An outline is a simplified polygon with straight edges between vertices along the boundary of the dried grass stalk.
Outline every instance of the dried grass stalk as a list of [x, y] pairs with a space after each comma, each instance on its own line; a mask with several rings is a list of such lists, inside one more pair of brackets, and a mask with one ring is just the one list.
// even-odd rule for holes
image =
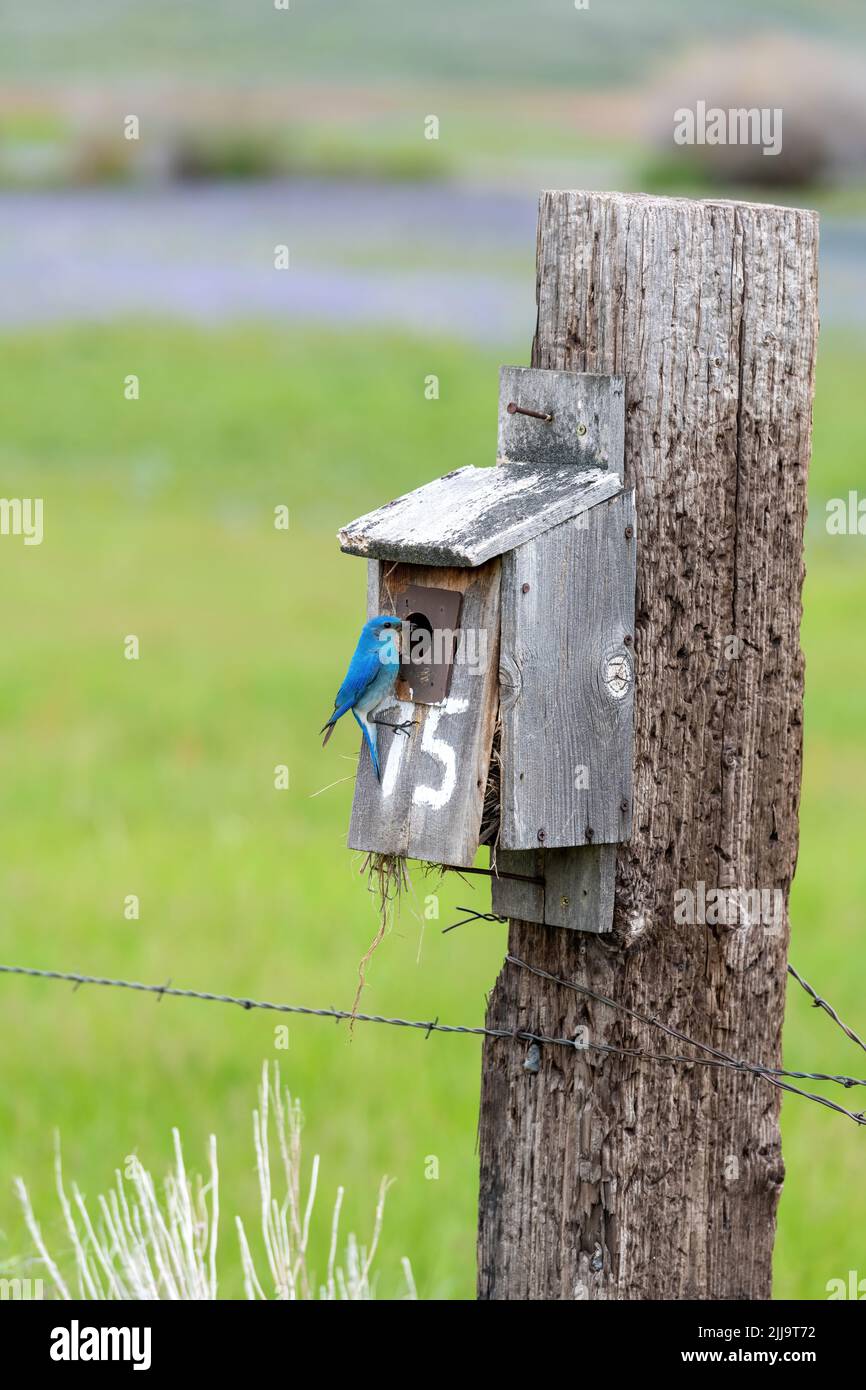
[[[209, 1144], [209, 1182], [187, 1176], [179, 1133], [173, 1129], [174, 1165], [159, 1194], [150, 1173], [136, 1160], [125, 1178], [116, 1170], [114, 1188], [97, 1198], [98, 1216], [95, 1222], [77, 1185], [66, 1192], [58, 1143], [55, 1162], [56, 1187], [75, 1266], [78, 1297], [87, 1300], [214, 1300], [218, 1297], [217, 1254], [219, 1223], [219, 1181], [216, 1140], [212, 1135]], [[319, 1156], [313, 1157], [306, 1193], [302, 1184], [301, 1112], [299, 1103], [281, 1085], [278, 1067], [263, 1064], [258, 1107], [253, 1116], [253, 1132], [260, 1191], [261, 1233], [270, 1277], [262, 1282], [240, 1216], [235, 1221], [247, 1299], [307, 1300], [316, 1298], [356, 1300], [373, 1299], [372, 1267], [381, 1231], [388, 1180], [380, 1184], [370, 1247], [361, 1246], [353, 1234], [348, 1235], [343, 1264], [336, 1263], [343, 1189], [338, 1189], [331, 1220], [330, 1248], [325, 1282], [318, 1286], [308, 1267], [311, 1222], [318, 1185]], [[18, 1177], [14, 1182], [33, 1243], [57, 1297], [66, 1302], [76, 1296], [46, 1246], [24, 1182]], [[417, 1298], [409, 1261], [403, 1258], [406, 1298]], [[274, 1152], [281, 1172], [279, 1201], [275, 1195], [271, 1169]]]
[[350, 1032], [353, 1028], [355, 1015], [366, 983], [366, 970], [368, 963], [386, 935], [389, 925], [398, 913], [402, 892], [411, 888], [406, 860], [400, 856], [370, 852], [363, 859], [359, 872], [367, 875], [368, 891], [374, 896], [379, 922], [376, 933], [358, 966], [358, 983], [351, 1011]]

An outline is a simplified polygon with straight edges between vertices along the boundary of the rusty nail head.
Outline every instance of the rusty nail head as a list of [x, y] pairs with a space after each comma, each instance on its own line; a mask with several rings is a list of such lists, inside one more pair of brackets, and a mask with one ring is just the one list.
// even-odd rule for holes
[[522, 593], [526, 594], [530, 591], [530, 587], [529, 583], [524, 583], [521, 589]]
[[594, 835], [594, 831], [592, 827], [587, 826], [585, 830], [585, 838], [587, 843], [591, 843], [593, 839]]
[[632, 637], [630, 634], [626, 634], [623, 639], [625, 645], [629, 647], [632, 643]]
[[521, 407], [512, 401], [506, 407], [508, 414], [519, 414], [542, 420], [547, 423], [552, 422], [553, 418], [552, 414]]
[[627, 813], [629, 807], [629, 803], [627, 799], [623, 798], [620, 804], [620, 808], [623, 813]]
[[628, 525], [625, 529], [624, 535], [626, 539], [631, 540], [634, 534], [634, 530], [632, 526]]

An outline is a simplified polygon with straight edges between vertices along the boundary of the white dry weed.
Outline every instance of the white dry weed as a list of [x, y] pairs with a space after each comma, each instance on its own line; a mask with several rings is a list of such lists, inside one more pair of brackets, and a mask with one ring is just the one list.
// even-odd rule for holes
[[[125, 1176], [116, 1169], [114, 1187], [96, 1199], [96, 1219], [76, 1183], [67, 1192], [62, 1171], [59, 1138], [56, 1142], [55, 1179], [62, 1216], [74, 1260], [75, 1292], [48, 1249], [23, 1180], [16, 1177], [15, 1187], [38, 1259], [44, 1267], [56, 1299], [212, 1301], [218, 1298], [219, 1179], [216, 1137], [210, 1136], [208, 1182], [187, 1175], [179, 1131], [173, 1129], [174, 1163], [159, 1194], [152, 1176], [136, 1158]], [[260, 1192], [261, 1240], [269, 1274], [260, 1277], [241, 1217], [235, 1216], [245, 1294], [250, 1300], [363, 1300], [375, 1298], [372, 1268], [382, 1227], [388, 1179], [380, 1185], [369, 1247], [360, 1245], [353, 1233], [348, 1235], [342, 1263], [338, 1263], [339, 1227], [344, 1188], [338, 1188], [331, 1216], [328, 1261], [324, 1282], [318, 1284], [308, 1264], [310, 1235], [319, 1178], [320, 1156], [313, 1157], [305, 1193], [302, 1181], [301, 1106], [281, 1085], [277, 1064], [271, 1069], [263, 1064], [258, 1106], [253, 1115], [253, 1137]], [[410, 1264], [404, 1256], [402, 1264], [407, 1300], [418, 1298]], [[277, 1171], [279, 1197], [275, 1192], [272, 1165]]]

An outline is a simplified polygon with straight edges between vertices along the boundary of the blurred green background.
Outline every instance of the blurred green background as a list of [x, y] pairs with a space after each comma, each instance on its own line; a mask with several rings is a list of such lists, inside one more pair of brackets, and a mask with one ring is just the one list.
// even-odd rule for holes
[[[0, 69], [0, 250], [8, 277], [0, 314], [0, 458], [3, 495], [45, 498], [44, 544], [2, 538], [0, 960], [347, 1008], [376, 914], [345, 841], [357, 739], [342, 727], [322, 753], [317, 739], [363, 612], [364, 565], [339, 553], [333, 533], [347, 519], [453, 466], [492, 461], [498, 365], [527, 360], [533, 320], [534, 199], [543, 185], [740, 193], [822, 209], [822, 316], [803, 633], [808, 668], [801, 857], [793, 895], [793, 963], [862, 1031], [865, 746], [864, 537], [828, 537], [824, 503], [866, 486], [863, 165], [854, 88], [820, 81], [820, 54], [862, 58], [863, 16], [855, 5], [676, 6], [442, 3], [438, 7], [293, 3], [288, 14], [223, 3], [118, 7], [91, 3], [4, 9]], [[289, 1052], [274, 1051], [274, 1016], [9, 978], [0, 981], [5, 1040], [0, 1098], [0, 1270], [23, 1273], [31, 1247], [12, 1193], [13, 1174], [25, 1176], [51, 1248], [70, 1257], [53, 1194], [51, 1133], [61, 1130], [66, 1171], [93, 1197], [132, 1151], [159, 1174], [170, 1164], [170, 1126], [182, 1130], [188, 1166], [204, 1169], [208, 1133], [221, 1142], [223, 1292], [241, 1293], [231, 1216], [257, 1227], [251, 1117], [261, 1059], [274, 1056], [308, 1116], [307, 1151], [321, 1151], [323, 1207], [314, 1263], [323, 1268], [329, 1197], [346, 1184], [346, 1227], [369, 1235], [380, 1174], [393, 1175], [379, 1260], [381, 1297], [401, 1292], [399, 1256], [410, 1255], [421, 1298], [473, 1297], [479, 1043], [360, 1025], [291, 1018]], [[822, 1299], [827, 1281], [863, 1267], [863, 1133], [842, 1118], [789, 1096], [782, 1107], [787, 1172], [776, 1257], [776, 1295]], [[504, 927], [473, 926], [442, 936], [459, 903], [488, 907], [484, 885], [427, 883], [418, 872], [398, 924], [374, 957], [362, 1008], [387, 1014], [478, 1023], [503, 954]], [[705, 47], [725, 39], [712, 67], [740, 81], [743, 53], [785, 50], [802, 95], [781, 96], [794, 133], [782, 183], [765, 188], [762, 168], [681, 159], [670, 138], [671, 110], [705, 92]], [[797, 989], [788, 1000], [785, 1065], [857, 1073], [857, 1053]], [[119, 122], [139, 112], [141, 140], [124, 142]], [[273, 271], [274, 244], [290, 245], [291, 271]], [[424, 117], [439, 114], [440, 140], [423, 140]], [[128, 893], [141, 896], [140, 921], [123, 918]], [[140, 637], [140, 661], [123, 659], [126, 634]], [[140, 400], [123, 399], [126, 374], [140, 376]], [[290, 531], [274, 530], [273, 509], [290, 507]], [[290, 790], [273, 790], [278, 763], [290, 767]], [[427, 375], [439, 376], [440, 399], [424, 399]], [[760, 105], [776, 100], [757, 69]], [[439, 1180], [424, 1177], [429, 1155], [439, 1158]]]

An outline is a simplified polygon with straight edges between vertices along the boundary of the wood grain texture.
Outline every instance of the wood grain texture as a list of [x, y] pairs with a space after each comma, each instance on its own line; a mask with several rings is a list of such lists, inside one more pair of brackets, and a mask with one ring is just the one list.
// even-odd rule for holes
[[[500, 368], [500, 382], [497, 454], [498, 460], [553, 466], [570, 464], [579, 469], [602, 468], [623, 476], [624, 384], [622, 378], [510, 366]], [[552, 419], [544, 421], [518, 413], [509, 413], [507, 408], [510, 403], [549, 415]]]
[[[626, 385], [626, 484], [635, 487], [640, 540], [637, 573], [634, 832], [619, 852], [614, 935], [605, 938], [513, 921], [509, 937], [513, 954], [663, 1020], [737, 1058], [779, 1064], [788, 919], [780, 927], [675, 925], [673, 907], [676, 888], [705, 884], [780, 889], [786, 906], [797, 854], [804, 668], [799, 644], [803, 537], [817, 322], [817, 217], [795, 209], [591, 193], [546, 193], [541, 198], [538, 249], [538, 323], [533, 352], [534, 365], [624, 374]], [[669, 1067], [588, 1051], [574, 1056], [543, 1049], [539, 1074], [524, 1072], [522, 1048], [487, 1039], [484, 1052], [480, 1133], [479, 1296], [500, 1299], [768, 1298], [776, 1212], [783, 1174], [778, 1124], [779, 1092], [762, 1080], [701, 1067]], [[487, 1022], [563, 1036], [584, 1024], [597, 1041], [661, 1051], [659, 1031], [505, 964], [491, 998]]]
[[498, 700], [500, 565], [499, 559], [473, 570], [376, 563], [379, 588], [368, 595], [371, 612], [394, 612], [397, 598], [410, 582], [463, 593], [459, 638], [447, 700], [437, 705], [415, 704], [396, 693], [393, 712], [383, 707], [378, 716], [396, 723], [410, 718], [418, 721], [408, 735], [381, 726], [377, 734], [382, 780], [377, 782], [366, 745], [361, 748], [348, 840], [350, 848], [461, 866], [473, 864], [477, 848]]
[[613, 926], [616, 867], [616, 845], [608, 844], [564, 849], [529, 851], [508, 851], [497, 849], [494, 865], [500, 873], [514, 873], [544, 879], [544, 887], [502, 877], [492, 877], [492, 910], [501, 916], [521, 919], [525, 922], [543, 923], [550, 927], [604, 933], [610, 932]]
[[516, 672], [515, 692], [502, 711], [501, 848], [514, 850], [618, 842], [631, 834], [633, 735], [633, 647], [636, 549], [634, 496], [627, 492], [503, 556], [501, 661], [508, 672]]
[[347, 553], [416, 564], [475, 567], [619, 493], [622, 482], [615, 472], [590, 468], [577, 472], [572, 464], [558, 466], [507, 463], [487, 468], [465, 467], [434, 481], [350, 523], [337, 534], [342, 548]]

